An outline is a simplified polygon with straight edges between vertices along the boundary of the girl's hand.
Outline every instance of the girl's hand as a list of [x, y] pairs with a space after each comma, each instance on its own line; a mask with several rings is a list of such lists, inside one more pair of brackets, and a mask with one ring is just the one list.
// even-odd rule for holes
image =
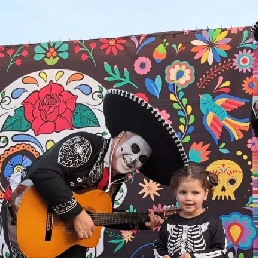
[[160, 218], [162, 217], [152, 214], [154, 213], [150, 213], [149, 215], [150, 219], [150, 221], [145, 223], [146, 226], [150, 228], [154, 228], [160, 226], [161, 226], [164, 221], [164, 220]]
[[181, 258], [191, 258], [191, 255], [189, 253], [185, 253], [180, 256], [178, 257]]
[[163, 256], [163, 258], [172, 258], [168, 255], [164, 255], [166, 256]]

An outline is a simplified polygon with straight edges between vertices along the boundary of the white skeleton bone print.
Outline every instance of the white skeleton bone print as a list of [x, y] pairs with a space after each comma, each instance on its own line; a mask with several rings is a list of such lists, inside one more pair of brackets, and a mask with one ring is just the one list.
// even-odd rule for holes
[[178, 251], [181, 255], [186, 252], [190, 253], [190, 252], [194, 253], [198, 251], [205, 250], [206, 248], [206, 242], [204, 236], [203, 238], [203, 234], [208, 228], [209, 222], [207, 222], [200, 225], [195, 225], [191, 226], [185, 225], [173, 225], [167, 224], [167, 230], [169, 234], [169, 240], [167, 246], [168, 251], [170, 255], [172, 255]]

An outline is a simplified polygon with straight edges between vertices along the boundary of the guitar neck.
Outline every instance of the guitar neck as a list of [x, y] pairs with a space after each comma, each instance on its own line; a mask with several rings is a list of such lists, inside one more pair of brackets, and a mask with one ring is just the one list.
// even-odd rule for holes
[[[102, 226], [115, 225], [127, 223], [132, 224], [134, 224], [142, 222], [148, 222], [149, 220], [149, 213], [145, 212], [137, 212], [133, 213], [125, 212], [116, 212], [114, 213], [97, 213], [89, 214], [92, 218], [93, 221], [96, 226]], [[165, 213], [161, 212], [154, 212], [154, 214], [163, 217]]]

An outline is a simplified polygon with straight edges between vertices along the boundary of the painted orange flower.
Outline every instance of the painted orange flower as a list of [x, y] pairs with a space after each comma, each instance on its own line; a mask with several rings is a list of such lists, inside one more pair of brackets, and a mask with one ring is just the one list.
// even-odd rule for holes
[[149, 194], [151, 198], [154, 202], [154, 197], [155, 195], [160, 196], [160, 193], [159, 195], [158, 191], [164, 189], [160, 187], [159, 188], [160, 184], [155, 182], [152, 180], [151, 180], [148, 182], [144, 177], [144, 183], [139, 183], [139, 185], [143, 187], [141, 191], [140, 190], [139, 194], [143, 194], [143, 195], [142, 199], [143, 198], [147, 197]]
[[256, 92], [257, 94], [258, 88], [258, 78], [251, 76], [252, 77], [248, 77], [243, 81], [242, 88], [243, 86], [243, 91], [248, 94], [251, 95]]
[[206, 161], [209, 159], [209, 155], [211, 152], [212, 151], [208, 151], [208, 149], [210, 145], [209, 143], [205, 145], [204, 144], [203, 142], [199, 142], [199, 143], [194, 142], [191, 146], [189, 152], [189, 160], [194, 162], [199, 163]]
[[134, 232], [132, 231], [121, 231], [122, 236], [125, 242], [128, 243], [128, 242], [133, 240], [133, 238], [135, 238], [133, 235]]
[[108, 55], [112, 52], [115, 56], [118, 54], [118, 50], [124, 50], [124, 46], [120, 44], [126, 43], [126, 41], [125, 39], [117, 38], [113, 38], [111, 39], [99, 39], [99, 41], [103, 43], [100, 48], [102, 50], [106, 49], [105, 54]]

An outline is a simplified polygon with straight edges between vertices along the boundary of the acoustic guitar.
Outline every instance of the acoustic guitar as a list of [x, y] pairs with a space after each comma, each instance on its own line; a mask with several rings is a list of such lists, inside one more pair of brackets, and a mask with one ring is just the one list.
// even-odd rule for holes
[[[100, 190], [92, 190], [81, 194], [73, 193], [76, 199], [88, 213], [91, 217], [96, 227], [91, 238], [80, 240], [76, 232], [73, 227], [73, 223], [62, 222], [48, 207], [45, 201], [39, 195], [32, 184], [25, 181], [17, 187], [9, 201], [9, 215], [10, 221], [8, 225], [9, 236], [12, 244], [28, 258], [53, 258], [59, 255], [73, 245], [79, 245], [90, 248], [97, 246], [99, 241], [102, 227], [105, 226], [124, 223], [136, 223], [149, 221], [149, 217], [147, 212], [139, 212], [135, 213], [123, 212], [113, 212], [111, 197], [106, 193]], [[178, 207], [155, 213], [164, 219], [173, 214], [179, 211]]]

